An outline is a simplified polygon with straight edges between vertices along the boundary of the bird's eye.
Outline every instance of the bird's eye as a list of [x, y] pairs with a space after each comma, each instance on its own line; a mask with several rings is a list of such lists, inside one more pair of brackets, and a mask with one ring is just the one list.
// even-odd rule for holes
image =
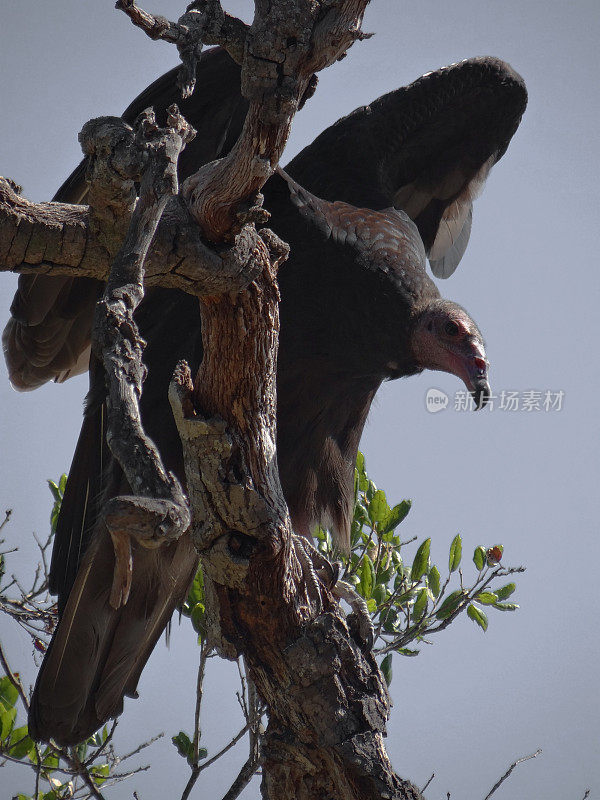
[[447, 335], [452, 337], [457, 336], [460, 330], [458, 324], [452, 321], [448, 321], [444, 326], [444, 330]]

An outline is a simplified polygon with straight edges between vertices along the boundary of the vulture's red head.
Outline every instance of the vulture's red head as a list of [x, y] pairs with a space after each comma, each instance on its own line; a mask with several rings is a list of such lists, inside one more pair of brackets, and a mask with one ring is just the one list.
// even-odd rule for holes
[[412, 338], [413, 353], [420, 368], [442, 371], [454, 374], [461, 378], [474, 399], [476, 409], [483, 408], [490, 396], [490, 388], [488, 380], [488, 366], [483, 339], [478, 327], [465, 310], [455, 303], [440, 299], [430, 303], [417, 317]]

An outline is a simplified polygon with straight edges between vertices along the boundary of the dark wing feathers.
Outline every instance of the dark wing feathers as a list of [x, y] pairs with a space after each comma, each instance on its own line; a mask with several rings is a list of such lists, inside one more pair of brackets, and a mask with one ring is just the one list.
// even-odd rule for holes
[[[31, 704], [30, 729], [33, 735], [44, 740], [52, 737], [65, 744], [72, 744], [91, 734], [104, 720], [121, 712], [124, 695], [134, 695], [141, 670], [175, 609], [183, 600], [197, 567], [197, 555], [188, 535], [183, 535], [177, 542], [153, 551], [133, 544], [134, 569], [129, 601], [116, 611], [108, 603], [114, 568], [113, 545], [99, 514], [103, 501], [118, 494], [132, 494], [118, 463], [110, 456], [103, 434], [105, 388], [103, 370], [93, 358], [84, 422], [71, 468], [57, 528], [50, 577], [52, 590], [59, 593], [60, 622], [41, 668]], [[202, 356], [198, 299], [178, 291], [155, 288], [148, 292], [136, 315], [142, 337], [149, 341], [144, 356], [149, 368], [140, 403], [143, 427], [158, 446], [166, 468], [183, 477], [181, 445], [166, 399], [169, 381], [176, 362], [184, 357], [195, 371]]]
[[[383, 96], [340, 120], [321, 134], [290, 163], [287, 169], [302, 185], [326, 200], [343, 200], [356, 206], [380, 210], [392, 206], [404, 209], [415, 221], [428, 252], [433, 247], [445, 210], [460, 198], [470, 207], [480, 185], [482, 168], [485, 173], [504, 153], [525, 109], [527, 94], [522, 78], [508, 65], [497, 59], [487, 57], [470, 59], [426, 75], [409, 85]], [[462, 224], [450, 238], [456, 243], [468, 217], [466, 212], [460, 217]], [[436, 260], [440, 260], [444, 253], [436, 253]]]
[[[108, 473], [113, 463], [105, 438], [104, 374], [101, 366], [94, 357], [90, 365], [90, 397], [97, 393], [96, 387], [101, 387], [101, 396], [99, 402], [87, 402], [82, 426], [73, 458], [57, 524], [49, 576], [49, 590], [58, 596], [59, 615], [63, 612], [83, 555], [87, 549], [110, 477]], [[113, 482], [119, 478], [115, 474]]]
[[[91, 319], [101, 285], [96, 280], [22, 275], [11, 311], [13, 316], [6, 325], [2, 339], [11, 382], [16, 389], [23, 391], [33, 390], [50, 380], [61, 381], [86, 371], [88, 366]], [[192, 99], [182, 100], [176, 85], [177, 68], [166, 73], [145, 90], [126, 110], [122, 117], [131, 124], [140, 112], [150, 106], [154, 107], [159, 123], [164, 125], [167, 107], [175, 102], [197, 131], [197, 136], [184, 150], [179, 161], [179, 178], [186, 177], [201, 165], [226, 153], [237, 139], [245, 118], [247, 103], [240, 95], [240, 69], [225, 51], [215, 48], [202, 54], [198, 67], [197, 87]], [[59, 202], [84, 203], [87, 190], [85, 179], [86, 163], [84, 159], [60, 188], [53, 199]]]
[[[353, 205], [379, 210], [392, 206], [406, 210], [417, 225], [428, 253], [433, 247], [447, 209], [458, 201], [467, 206], [462, 214], [452, 214], [456, 229], [449, 230], [448, 252], [434, 252], [432, 260], [445, 263], [436, 269], [446, 277], [456, 266], [469, 237], [465, 224], [485, 164], [488, 168], [503, 155], [524, 111], [527, 95], [523, 81], [509, 65], [495, 58], [473, 58], [431, 73], [360, 108], [323, 132], [289, 164], [288, 171], [301, 183], [324, 200], [342, 200]], [[24, 276], [20, 277], [15, 319], [10, 320], [2, 337], [11, 380], [18, 390], [33, 389], [52, 378], [63, 379], [81, 370], [89, 340], [88, 320], [92, 301], [81, 302], [79, 316], [65, 318], [60, 301], [55, 305], [44, 299], [62, 291], [59, 286], [71, 286], [72, 279]], [[220, 49], [205, 52], [198, 67], [198, 87], [190, 100], [179, 101], [174, 69], [157, 80], [132, 103], [123, 115], [130, 123], [146, 106], [154, 106], [162, 123], [166, 106], [176, 101], [199, 135], [183, 152], [180, 161], [180, 177], [188, 176], [197, 166], [228, 152], [240, 133], [247, 107], [239, 92], [239, 67]], [[62, 202], [81, 202], [85, 195], [85, 165], [83, 161], [54, 197]], [[98, 289], [94, 282], [90, 281], [89, 297]], [[78, 291], [85, 279], [77, 279]]]

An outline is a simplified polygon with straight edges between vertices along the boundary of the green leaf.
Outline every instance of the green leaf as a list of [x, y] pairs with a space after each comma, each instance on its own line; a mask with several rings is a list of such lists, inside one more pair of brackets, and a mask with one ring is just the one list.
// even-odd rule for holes
[[374, 524], [383, 523], [387, 518], [390, 512], [390, 511], [384, 491], [380, 489], [375, 491], [368, 507], [370, 521]]
[[490, 591], [484, 591], [477, 595], [475, 599], [483, 605], [491, 605], [495, 604], [498, 600], [498, 596], [494, 593]]
[[53, 480], [48, 479], [47, 482], [50, 490], [54, 498], [55, 502], [61, 502], [62, 496], [59, 487]]
[[518, 610], [520, 606], [514, 603], [496, 603], [492, 606], [496, 609], [503, 611], [513, 611]]
[[387, 596], [386, 587], [384, 584], [380, 583], [381, 584], [376, 585], [373, 591], [373, 598], [377, 606], [379, 606], [385, 602]]
[[420, 651], [408, 648], [399, 648], [394, 651], [406, 657], [414, 657], [419, 655]]
[[433, 565], [429, 571], [428, 576], [428, 584], [431, 591], [435, 598], [439, 597], [440, 591], [440, 574], [437, 566]]
[[6, 739], [9, 735], [13, 728], [17, 712], [15, 707], [9, 707], [0, 700], [0, 740]]
[[67, 480], [67, 474], [63, 473], [60, 478], [58, 486], [59, 491], [61, 495], [61, 499], [64, 494], [66, 488]]
[[359, 474], [365, 474], [365, 458], [362, 452], [358, 451], [357, 455], [356, 464], [356, 468]]
[[421, 619], [427, 609], [428, 593], [426, 588], [422, 588], [419, 593], [412, 609], [411, 618], [416, 621]]
[[373, 563], [369, 556], [365, 553], [362, 560], [361, 579], [359, 589], [360, 594], [367, 600], [371, 597], [372, 592], [375, 581], [375, 571]]
[[15, 705], [19, 696], [17, 688], [13, 684], [8, 676], [3, 676], [0, 680], [0, 700], [4, 703], [6, 707], [11, 707]]
[[177, 735], [172, 737], [172, 741], [181, 756], [187, 759], [193, 757], [193, 744], [188, 735], [184, 731], [180, 731]]
[[395, 598], [394, 603], [397, 607], [402, 607], [415, 598], [418, 590], [419, 589], [415, 588], [407, 591], [401, 594]]
[[204, 588], [203, 575], [200, 566], [197, 571], [189, 591], [186, 601], [182, 610], [186, 616], [190, 616], [193, 610], [199, 603], [204, 604]]
[[88, 749], [87, 741], [84, 741], [75, 746], [75, 749], [80, 760], [84, 761], [87, 755]]
[[473, 557], [473, 561], [476, 567], [480, 571], [482, 571], [486, 563], [486, 552], [485, 547], [479, 546], [475, 549]]
[[106, 781], [110, 774], [110, 769], [109, 764], [103, 764], [99, 765], [93, 764], [90, 770], [91, 776], [95, 784], [99, 786], [103, 784]]
[[419, 546], [412, 564], [411, 573], [411, 582], [418, 582], [428, 569], [429, 556], [430, 552], [431, 539], [428, 538]]
[[396, 571], [393, 563], [390, 563], [385, 569], [381, 565], [376, 575], [376, 580], [378, 584], [382, 584], [385, 588], [393, 575]]
[[205, 634], [205, 627], [204, 623], [205, 615], [205, 607], [203, 603], [197, 603], [193, 608], [190, 615], [192, 625], [197, 634]]
[[369, 520], [368, 513], [366, 507], [362, 503], [358, 502], [355, 506], [354, 513], [354, 519], [361, 528], [364, 525], [368, 524]]
[[370, 614], [374, 614], [377, 610], [377, 605], [376, 601], [372, 598], [371, 598], [366, 601], [368, 611]]
[[384, 522], [384, 526], [381, 532], [384, 535], [392, 531], [403, 521], [410, 511], [412, 503], [411, 500], [403, 500], [402, 502], [394, 506], [390, 511]]
[[513, 594], [516, 589], [516, 583], [510, 583], [495, 591], [499, 601], [505, 600]]
[[[42, 762], [43, 766], [49, 769], [54, 769], [58, 768], [59, 764], [59, 759], [50, 747], [47, 747], [42, 754]], [[35, 762], [34, 758], [32, 758], [32, 754], [30, 752], [29, 756], [31, 760]], [[32, 752], [35, 754], [35, 751]]]
[[382, 613], [381, 617], [382, 627], [386, 633], [396, 633], [396, 623], [398, 619], [398, 612], [396, 608], [392, 607]]
[[451, 573], [457, 570], [461, 562], [462, 554], [462, 540], [460, 534], [457, 534], [451, 543], [449, 555], [449, 571]]
[[449, 595], [445, 599], [436, 614], [437, 619], [443, 620], [449, 617], [458, 608], [466, 593], [462, 590], [455, 590]]
[[473, 620], [476, 624], [480, 626], [484, 632], [488, 629], [488, 619], [486, 615], [479, 607], [472, 603], [467, 607], [467, 614], [469, 618]]
[[380, 669], [388, 687], [391, 684], [393, 675], [392, 670], [392, 653], [388, 653], [381, 662]]
[[10, 744], [9, 754], [14, 758], [20, 760], [27, 756], [30, 751], [36, 748], [32, 740], [28, 735], [28, 730], [27, 725], [13, 729], [10, 736], [11, 746]]

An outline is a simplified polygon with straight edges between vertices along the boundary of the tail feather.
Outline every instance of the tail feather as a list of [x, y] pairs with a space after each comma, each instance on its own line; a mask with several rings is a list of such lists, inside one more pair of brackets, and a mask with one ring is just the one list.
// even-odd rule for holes
[[29, 731], [35, 739], [45, 741], [52, 739], [63, 745], [72, 745], [86, 738], [109, 719], [122, 713], [124, 695], [134, 696], [141, 672], [173, 611], [183, 600], [196, 570], [198, 559], [188, 534], [184, 535], [179, 541], [158, 550], [148, 550], [134, 544], [133, 551], [133, 575], [131, 591], [128, 603], [118, 609], [111, 608], [109, 600], [114, 564], [114, 553], [109, 535], [96, 535], [84, 558], [58, 627], [41, 667], [30, 706]]

